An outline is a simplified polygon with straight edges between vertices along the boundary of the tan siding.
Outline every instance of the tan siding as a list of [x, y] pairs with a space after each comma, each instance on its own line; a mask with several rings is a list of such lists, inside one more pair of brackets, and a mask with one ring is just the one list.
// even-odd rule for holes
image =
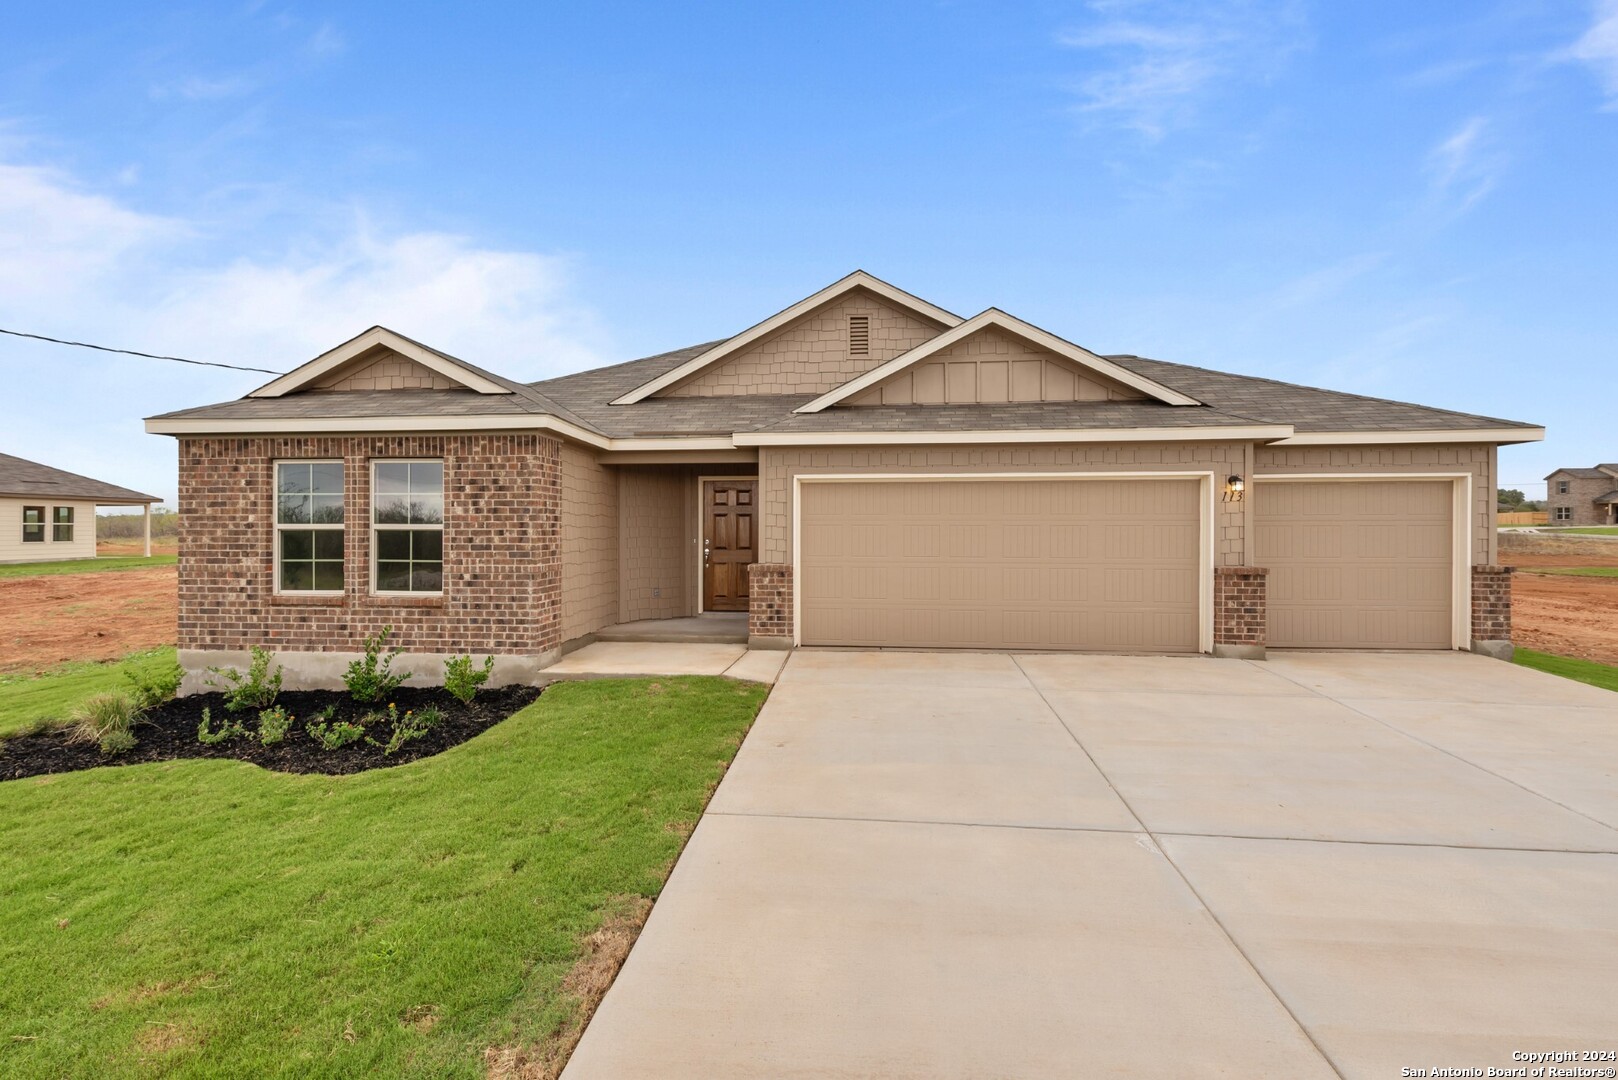
[[565, 443], [562, 452], [562, 633], [565, 640], [592, 633], [619, 620], [619, 539], [618, 472], [600, 465], [590, 451]]
[[[862, 289], [858, 289], [805, 315], [748, 348], [666, 392], [662, 396], [715, 396], [756, 394], [820, 394], [834, 388], [938, 334], [943, 328], [890, 304]], [[848, 354], [847, 317], [859, 313], [870, 317], [870, 355], [852, 359]]]
[[1472, 560], [1474, 564], [1489, 564], [1496, 495], [1490, 467], [1492, 444], [1429, 446], [1256, 447], [1253, 471], [1259, 473], [1359, 473], [1470, 472], [1472, 496]]
[[1200, 608], [1200, 483], [1193, 480], [839, 481], [802, 485], [802, 546], [798, 579], [803, 644], [928, 647], [1188, 651], [1198, 649]]
[[[95, 505], [90, 503], [55, 500], [45, 497], [13, 498], [0, 498], [0, 562], [37, 562], [89, 558], [95, 557]], [[22, 540], [22, 518], [24, 506], [43, 506], [45, 519], [44, 542], [24, 544]], [[52, 519], [53, 507], [70, 505], [74, 510], [74, 538], [72, 542], [58, 542], [53, 539]]]
[[[1218, 483], [1231, 473], [1243, 474], [1246, 443], [1148, 443], [1104, 445], [968, 446], [792, 448], [762, 448], [760, 469], [761, 563], [791, 563], [793, 477], [809, 473], [899, 473], [1189, 471], [1211, 471]], [[1242, 503], [1216, 503], [1214, 539], [1217, 565], [1242, 566], [1244, 553]]]
[[696, 613], [690, 586], [694, 573], [688, 565], [696, 556], [691, 540], [694, 521], [693, 475], [687, 468], [624, 468], [619, 476], [620, 508], [620, 608], [622, 621], [677, 617]]
[[1068, 359], [994, 327], [988, 327], [848, 400], [854, 406], [886, 405], [1070, 401], [1133, 400], [1144, 398], [1140, 392], [1099, 374], [1083, 370]]
[[392, 350], [383, 349], [380, 354], [371, 352], [332, 372], [316, 384], [315, 389], [335, 391], [356, 390], [423, 389], [456, 389], [461, 385]]

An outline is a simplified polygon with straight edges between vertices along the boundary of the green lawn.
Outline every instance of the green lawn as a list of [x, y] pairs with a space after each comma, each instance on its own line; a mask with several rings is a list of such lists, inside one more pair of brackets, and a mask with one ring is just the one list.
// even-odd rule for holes
[[1618, 578], [1618, 567], [1535, 567], [1533, 568], [1521, 568], [1516, 572], [1525, 573], [1587, 577]]
[[0, 738], [14, 731], [28, 727], [38, 719], [61, 719], [73, 705], [90, 694], [106, 690], [127, 690], [131, 687], [123, 672], [133, 670], [153, 674], [175, 662], [175, 648], [166, 646], [109, 663], [78, 662], [57, 666], [42, 675], [32, 673], [0, 674]]
[[488, 1047], [552, 1045], [577, 1018], [580, 1001], [562, 987], [587, 938], [610, 914], [658, 893], [674, 858], [766, 694], [764, 687], [712, 677], [559, 682], [525, 711], [467, 743], [432, 758], [350, 777], [286, 776], [238, 762], [193, 761], [110, 768], [0, 784], [0, 1076], [482, 1077]]
[[1618, 526], [1598, 526], [1594, 527], [1578, 527], [1561, 529], [1556, 531], [1575, 534], [1613, 536], [1618, 536]]
[[158, 554], [148, 558], [136, 556], [69, 560], [63, 561], [8, 564], [0, 564], [0, 579], [32, 576], [127, 570], [172, 565], [177, 564], [177, 554]]
[[1521, 648], [1517, 648], [1514, 653], [1514, 662], [1520, 665], [1618, 692], [1618, 667], [1582, 659], [1563, 657]]

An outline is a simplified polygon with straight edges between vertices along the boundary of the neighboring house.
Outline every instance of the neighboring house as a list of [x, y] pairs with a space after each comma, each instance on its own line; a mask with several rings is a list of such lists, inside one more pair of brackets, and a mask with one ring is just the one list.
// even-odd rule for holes
[[494, 654], [500, 679], [521, 679], [615, 623], [745, 610], [754, 646], [828, 645], [1261, 654], [1265, 646], [1457, 649], [1509, 639], [1509, 581], [1495, 563], [1496, 447], [1543, 438], [1536, 426], [1128, 356], [1100, 356], [995, 308], [965, 319], [859, 271], [728, 339], [527, 385], [376, 327], [238, 400], [150, 417], [147, 431], [177, 436], [180, 466], [180, 652], [192, 672], [257, 643], [274, 647], [295, 677], [331, 680], [367, 634], [389, 624], [408, 652]]
[[1546, 507], [1551, 525], [1609, 525], [1618, 523], [1618, 464], [1600, 464], [1592, 468], [1562, 468], [1547, 476], [1547, 496]]
[[150, 507], [156, 497], [9, 455], [0, 453], [0, 563], [10, 563], [94, 558], [96, 554], [96, 507], [143, 505], [146, 523], [146, 554], [150, 556]]

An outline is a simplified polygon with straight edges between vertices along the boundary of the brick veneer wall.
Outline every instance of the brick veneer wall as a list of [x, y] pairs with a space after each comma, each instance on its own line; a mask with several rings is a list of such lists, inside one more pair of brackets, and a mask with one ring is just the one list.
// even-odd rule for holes
[[1496, 565], [1473, 565], [1472, 570], [1472, 619], [1471, 636], [1476, 641], [1508, 642], [1511, 638], [1511, 567]]
[[1267, 642], [1267, 569], [1252, 567], [1217, 567], [1214, 571], [1214, 644], [1219, 645], [1236, 645], [1265, 646]]
[[[184, 438], [179, 446], [179, 646], [186, 650], [240, 650], [256, 644], [287, 651], [354, 651], [384, 624], [393, 626], [392, 643], [412, 651], [535, 655], [556, 647], [561, 641], [561, 444], [534, 434], [447, 436]], [[445, 466], [444, 589], [440, 596], [370, 596], [369, 465], [374, 458], [442, 458]], [[342, 597], [274, 594], [274, 461], [300, 459], [342, 459], [345, 465], [345, 591]]]
[[749, 567], [750, 581], [749, 635], [753, 638], [791, 638], [793, 634], [793, 570], [790, 564], [755, 563]]

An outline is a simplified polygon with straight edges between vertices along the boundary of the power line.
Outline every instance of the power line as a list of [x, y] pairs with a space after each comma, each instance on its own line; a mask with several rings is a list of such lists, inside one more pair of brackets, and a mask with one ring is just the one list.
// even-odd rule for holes
[[62, 345], [146, 358], [171, 361], [194, 365], [281, 375], [285, 372], [255, 367], [208, 361], [203, 361], [173, 356], [155, 354], [88, 343], [54, 338], [48, 336], [0, 328], [0, 334], [8, 335]]

